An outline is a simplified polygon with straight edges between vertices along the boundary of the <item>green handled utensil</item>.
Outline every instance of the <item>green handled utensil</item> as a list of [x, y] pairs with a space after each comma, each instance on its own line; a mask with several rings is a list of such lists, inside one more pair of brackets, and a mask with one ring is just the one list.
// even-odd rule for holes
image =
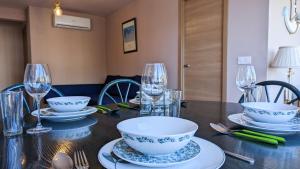
[[136, 107], [133, 107], [131, 106], [127, 103], [117, 103], [117, 106], [123, 108], [135, 110], [140, 110]]
[[106, 106], [98, 105], [97, 104], [96, 108], [103, 113], [114, 112], [118, 111], [120, 109], [112, 109]]
[[218, 125], [222, 127], [228, 131], [235, 132], [241, 132], [243, 133], [257, 136], [264, 137], [276, 140], [280, 143], [284, 143], [286, 142], [285, 138], [272, 135], [268, 134], [266, 134], [258, 132], [245, 129], [239, 130], [231, 130], [227, 127], [221, 123], [218, 123]]
[[[238, 137], [254, 141], [270, 144], [274, 145], [278, 145], [279, 142], [285, 142], [285, 140], [284, 138], [270, 135], [257, 132], [255, 132], [248, 130], [241, 130], [233, 131], [235, 130], [230, 130], [225, 126], [221, 124], [218, 124], [210, 123], [210, 126], [217, 131], [223, 134], [229, 134]], [[266, 136], [268, 137], [265, 137]]]
[[286, 142], [285, 138], [272, 135], [262, 133], [249, 130], [243, 129], [240, 131], [247, 134], [249, 134], [262, 137], [268, 138], [276, 140], [281, 143], [285, 143]]
[[243, 133], [241, 132], [232, 132], [231, 134], [237, 137], [244, 138], [250, 140], [257, 141], [270, 144], [278, 145], [278, 141], [273, 139], [262, 137], [257, 136]]

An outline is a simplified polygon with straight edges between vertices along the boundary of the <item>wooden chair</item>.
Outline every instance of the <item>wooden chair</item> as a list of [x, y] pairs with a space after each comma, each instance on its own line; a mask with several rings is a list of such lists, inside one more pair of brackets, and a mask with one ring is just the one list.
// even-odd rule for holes
[[[18, 83], [20, 84], [15, 84], [6, 88], [3, 90], [2, 91], [2, 92], [7, 91], [16, 91], [20, 90], [24, 91], [25, 94], [26, 90], [25, 92], [25, 87], [23, 83]], [[32, 109], [30, 109], [30, 107], [26, 99], [26, 97], [24, 97], [23, 102], [25, 110], [27, 113], [31, 113], [32, 111]], [[62, 97], [63, 95], [60, 91], [53, 87], [51, 87], [51, 89], [49, 93], [52, 92], [59, 97]], [[34, 107], [33, 109], [35, 109], [35, 105]]]
[[128, 102], [128, 100], [135, 97], [136, 96], [136, 92], [139, 91], [140, 85], [139, 83], [133, 80], [129, 79], [118, 79], [110, 82], [106, 85], [104, 87], [100, 93], [98, 103], [98, 105], [102, 105], [106, 104], [115, 103]]
[[[294, 98], [286, 103], [289, 104], [295, 103], [295, 102], [300, 100], [300, 91], [294, 86], [288, 83], [281, 81], [277, 81], [271, 80], [273, 81], [265, 81], [257, 83], [256, 85], [265, 87], [264, 88], [265, 93], [267, 101], [267, 102], [271, 102], [270, 98], [269, 89], [270, 86], [278, 86], [279, 88], [279, 90], [273, 102], [276, 103], [277, 103], [279, 98], [284, 90], [284, 89], [287, 90], [291, 91], [292, 95], [296, 98]], [[241, 97], [239, 101], [239, 103], [243, 103], [244, 101], [244, 97]]]

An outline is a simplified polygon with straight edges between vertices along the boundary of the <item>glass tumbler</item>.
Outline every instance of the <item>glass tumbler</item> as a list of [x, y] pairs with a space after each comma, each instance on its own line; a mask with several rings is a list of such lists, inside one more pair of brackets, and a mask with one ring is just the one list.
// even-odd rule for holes
[[12, 137], [6, 137], [4, 138], [3, 149], [2, 153], [3, 153], [2, 159], [2, 163], [1, 168], [4, 169], [21, 169], [26, 167], [23, 165], [25, 161], [25, 156], [23, 152], [23, 137], [21, 136], [16, 136]]
[[13, 136], [17, 135], [22, 134], [23, 130], [23, 92], [21, 91], [6, 91], [1, 93], [0, 94], [0, 104], [2, 117], [3, 123], [3, 132], [4, 136]]
[[181, 108], [182, 92], [183, 91], [171, 89], [167, 89], [165, 92], [165, 116], [176, 117], [180, 117]]

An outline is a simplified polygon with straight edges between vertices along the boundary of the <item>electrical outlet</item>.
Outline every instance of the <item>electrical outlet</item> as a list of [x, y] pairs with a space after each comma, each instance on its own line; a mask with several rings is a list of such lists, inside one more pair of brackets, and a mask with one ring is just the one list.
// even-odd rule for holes
[[252, 60], [251, 56], [238, 56], [238, 65], [240, 65], [251, 64], [251, 60]]

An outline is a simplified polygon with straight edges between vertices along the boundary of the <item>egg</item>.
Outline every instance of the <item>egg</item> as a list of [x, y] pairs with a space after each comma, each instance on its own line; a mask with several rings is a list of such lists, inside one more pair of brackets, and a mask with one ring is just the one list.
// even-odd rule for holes
[[70, 156], [69, 156], [65, 153], [61, 152], [57, 152], [59, 153], [56, 153], [52, 160], [52, 168], [55, 169], [73, 169], [73, 162]]

